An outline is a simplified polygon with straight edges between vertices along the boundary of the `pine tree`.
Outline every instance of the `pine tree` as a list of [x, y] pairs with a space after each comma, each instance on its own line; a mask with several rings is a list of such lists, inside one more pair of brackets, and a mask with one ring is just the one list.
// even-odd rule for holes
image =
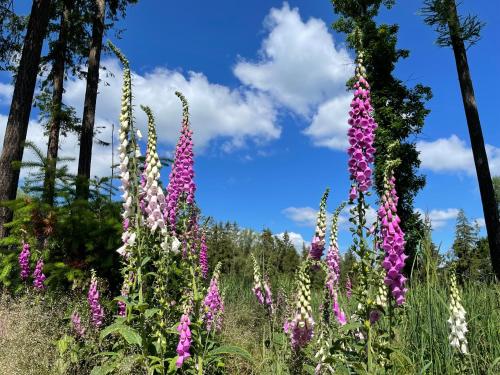
[[452, 246], [453, 252], [457, 259], [456, 266], [456, 272], [462, 282], [471, 278], [471, 264], [474, 257], [478, 239], [478, 232], [479, 230], [477, 226], [472, 225], [466, 216], [464, 211], [460, 210], [457, 217], [454, 242]]
[[457, 7], [455, 0], [426, 0], [422, 10], [425, 16], [425, 22], [434, 27], [438, 34], [437, 43], [441, 46], [452, 47], [454, 54], [456, 66], [468, 128], [479, 187], [488, 237], [491, 261], [497, 278], [500, 282], [500, 216], [492, 181], [480, 120], [467, 58], [467, 49], [479, 40], [481, 31], [484, 25], [476, 16], [469, 15], [465, 17], [458, 14]]
[[[21, 161], [23, 156], [24, 144], [26, 137], [40, 61], [43, 42], [46, 36], [51, 0], [33, 0], [32, 7], [23, 46], [21, 57], [17, 71], [7, 125], [5, 132], [3, 148], [0, 158], [0, 201], [12, 200], [16, 198], [19, 176], [19, 170], [14, 169], [12, 163], [16, 161]], [[12, 220], [12, 211], [6, 207], [0, 207], [0, 238], [5, 237], [7, 233], [4, 224]]]

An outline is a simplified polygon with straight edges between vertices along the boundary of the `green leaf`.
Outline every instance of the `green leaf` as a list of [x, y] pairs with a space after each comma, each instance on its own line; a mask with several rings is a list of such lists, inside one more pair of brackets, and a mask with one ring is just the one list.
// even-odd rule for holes
[[238, 356], [248, 361], [249, 362], [254, 362], [253, 358], [249, 352], [239, 347], [230, 345], [224, 345], [209, 352], [207, 356], [229, 355], [233, 355]]
[[90, 375], [106, 375], [111, 373], [112, 372], [113, 372], [116, 367], [117, 366], [113, 363], [107, 363], [107, 364], [100, 366], [94, 367], [91, 372]]
[[122, 335], [127, 342], [132, 345], [135, 344], [139, 346], [143, 345], [142, 344], [142, 338], [138, 332], [134, 329], [128, 326], [123, 325], [118, 332], [121, 336]]
[[115, 333], [119, 334], [130, 344], [136, 344], [140, 346], [142, 345], [142, 338], [138, 332], [134, 329], [126, 325], [119, 323], [114, 323], [103, 330], [100, 335], [100, 340], [102, 340], [110, 334]]
[[147, 309], [145, 312], [145, 316], [148, 320], [150, 318], [159, 312], [161, 310], [158, 308], [153, 308], [151, 309]]

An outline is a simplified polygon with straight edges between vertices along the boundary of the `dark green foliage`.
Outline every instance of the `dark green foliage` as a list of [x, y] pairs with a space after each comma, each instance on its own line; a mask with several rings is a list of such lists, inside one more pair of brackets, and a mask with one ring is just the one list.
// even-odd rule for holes
[[[398, 211], [407, 243], [406, 252], [410, 257], [407, 262], [407, 271], [412, 263], [424, 227], [422, 221], [414, 211], [414, 197], [425, 186], [425, 177], [418, 173], [420, 162], [415, 142], [415, 136], [421, 132], [425, 118], [430, 113], [424, 104], [432, 97], [431, 88], [419, 84], [409, 88], [399, 79], [392, 75], [396, 64], [400, 59], [409, 57], [409, 51], [397, 48], [397, 39], [398, 25], [376, 24], [373, 18], [377, 15], [381, 5], [391, 8], [395, 1], [367, 0], [333, 0], [334, 11], [341, 17], [332, 25], [336, 31], [347, 33], [348, 46], [364, 54], [363, 63], [367, 72], [367, 78], [370, 84], [375, 119], [379, 126], [376, 132], [375, 145], [377, 151], [375, 158], [375, 186], [380, 197], [383, 192], [383, 184], [385, 165], [389, 160], [400, 159], [402, 164], [395, 170], [396, 188], [399, 196]], [[389, 145], [397, 144], [389, 154]]]
[[0, 70], [13, 70], [14, 66], [16, 65], [13, 59], [16, 54], [20, 54], [22, 47], [22, 35], [27, 23], [27, 19], [25, 17], [17, 15], [14, 11], [13, 6], [13, 0], [0, 0]]
[[496, 176], [494, 177], [493, 178], [493, 182], [497, 204], [499, 207], [500, 210], [500, 176]]
[[107, 178], [92, 181], [90, 201], [75, 200], [74, 177], [67, 173], [67, 166], [63, 165], [56, 169], [56, 204], [52, 207], [43, 203], [43, 177], [48, 166], [46, 159], [40, 150], [33, 144], [29, 142], [25, 146], [32, 150], [36, 157], [35, 161], [18, 163], [18, 167], [30, 170], [17, 200], [7, 203], [14, 213], [13, 221], [6, 225], [11, 228], [10, 235], [0, 241], [0, 283], [15, 290], [22, 285], [19, 278], [18, 257], [23, 239], [31, 244], [32, 252], [32, 270], [38, 257], [42, 256], [45, 262], [44, 272], [47, 276], [46, 285], [68, 286], [70, 284], [77, 286], [87, 278], [89, 269], [93, 268], [110, 281], [110, 285], [116, 289], [120, 283], [119, 260], [116, 250], [121, 244], [121, 222], [120, 217], [121, 203], [111, 201], [112, 189]]
[[[434, 28], [438, 35], [436, 42], [438, 45], [448, 47], [452, 45], [448, 21], [451, 16], [449, 12], [449, 0], [424, 0], [424, 7], [420, 10], [424, 16], [424, 20], [426, 23]], [[485, 23], [479, 20], [477, 16], [469, 14], [465, 16], [459, 15], [458, 18], [459, 23], [458, 28], [459, 38], [468, 44], [468, 46], [474, 45], [480, 38], [481, 29], [485, 26]]]
[[460, 210], [457, 219], [454, 242], [452, 246], [453, 252], [456, 259], [455, 263], [456, 267], [456, 272], [459, 278], [462, 283], [467, 280], [472, 281], [488, 281], [493, 279], [491, 264], [489, 260], [489, 251], [488, 242], [486, 238], [478, 239], [479, 229], [477, 223], [474, 224], [470, 223], [463, 210]]
[[282, 275], [293, 276], [300, 260], [300, 258], [287, 233], [281, 238], [274, 236], [270, 230], [264, 229], [261, 234], [251, 230], [239, 228], [236, 223], [218, 223], [209, 225], [207, 232], [208, 257], [211, 270], [218, 262], [222, 262], [222, 272], [225, 274], [233, 274], [249, 280], [253, 278], [253, 266], [250, 254], [254, 254], [256, 258], [268, 275], [272, 278]]

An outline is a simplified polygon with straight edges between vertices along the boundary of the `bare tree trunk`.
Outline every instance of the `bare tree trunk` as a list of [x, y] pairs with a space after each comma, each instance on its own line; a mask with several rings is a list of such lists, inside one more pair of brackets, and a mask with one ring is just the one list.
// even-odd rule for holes
[[461, 91], [468, 127], [479, 186], [490, 251], [492, 266], [498, 280], [500, 280], [500, 219], [491, 176], [476, 102], [471, 78], [467, 59], [466, 48], [460, 34], [458, 17], [455, 0], [450, 0], [448, 3], [448, 10], [449, 14], [448, 23], [451, 41], [456, 63], [457, 70]]
[[[22, 160], [23, 153], [33, 98], [43, 42], [46, 34], [49, 17], [49, 11], [51, 0], [33, 0], [31, 11], [19, 66], [17, 72], [12, 100], [5, 134], [3, 147], [0, 159], [0, 201], [16, 199], [20, 171], [12, 169], [12, 162]], [[5, 237], [8, 231], [3, 225], [12, 220], [12, 211], [4, 207], [0, 207], [0, 237]]]
[[52, 206], [54, 202], [55, 188], [55, 182], [59, 144], [59, 139], [61, 123], [61, 115], [63, 91], [67, 45], [67, 36], [70, 14], [72, 5], [70, 0], [64, 0], [64, 6], [62, 15], [61, 15], [59, 36], [55, 50], [54, 62], [52, 70], [53, 88], [51, 119], [49, 130], [49, 136], [47, 150], [47, 168], [44, 181], [44, 201], [48, 204]]
[[84, 104], [82, 126], [82, 130], [80, 140], [80, 148], [76, 192], [78, 198], [84, 199], [88, 199], [89, 193], [89, 184], [94, 130], [96, 103], [98, 89], [100, 60], [104, 30], [105, 4], [105, 0], [96, 0], [96, 6], [95, 15], [92, 32], [92, 42], [89, 54], [88, 62], [87, 83]]

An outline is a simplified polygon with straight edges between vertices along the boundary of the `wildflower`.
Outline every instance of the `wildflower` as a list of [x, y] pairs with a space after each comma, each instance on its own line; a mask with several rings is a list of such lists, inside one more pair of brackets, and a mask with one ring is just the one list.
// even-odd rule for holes
[[338, 322], [343, 326], [346, 322], [346, 318], [338, 303], [338, 283], [340, 276], [340, 260], [337, 240], [338, 236], [338, 218], [346, 203], [342, 203], [336, 210], [333, 215], [332, 220], [330, 238], [330, 243], [326, 258], [327, 271], [326, 280], [326, 286], [329, 295], [332, 300], [332, 307]]
[[42, 258], [39, 258], [36, 265], [33, 275], [34, 279], [33, 283], [34, 287], [42, 291], [45, 287], [44, 282], [46, 278], [46, 277], [43, 273], [43, 271], [44, 263]]
[[360, 54], [356, 71], [356, 76], [357, 80], [354, 86], [354, 96], [350, 105], [349, 118], [348, 122], [350, 126], [348, 133], [349, 146], [348, 150], [349, 158], [348, 165], [351, 179], [355, 184], [351, 190], [350, 199], [353, 200], [358, 190], [365, 193], [371, 185], [371, 179], [372, 171], [369, 164], [374, 161], [374, 154], [375, 150], [373, 146], [375, 130], [377, 125], [372, 116], [373, 109], [371, 104], [370, 91], [370, 86], [365, 78], [365, 70], [362, 64], [362, 54]]
[[313, 336], [314, 321], [312, 315], [311, 301], [310, 282], [309, 276], [305, 271], [307, 267], [303, 267], [299, 270], [298, 277], [298, 288], [296, 298], [296, 303], [294, 315], [287, 328], [289, 335], [290, 335], [292, 348], [295, 350], [300, 348], [306, 346]]
[[335, 299], [333, 305], [333, 309], [337, 320], [340, 325], [344, 325], [347, 323], [347, 319], [345, 314], [343, 311], [340, 307], [337, 299]]
[[140, 106], [147, 115], [148, 119], [148, 140], [145, 163], [144, 170], [141, 177], [143, 182], [142, 190], [140, 198], [142, 208], [146, 218], [146, 223], [153, 233], [158, 229], [163, 229], [165, 225], [163, 216], [163, 212], [166, 207], [165, 197], [162, 189], [159, 185], [160, 173], [161, 165], [159, 157], [157, 153], [156, 144], [157, 141], [154, 118], [151, 109], [146, 106]]
[[26, 280], [29, 276], [30, 272], [29, 262], [30, 256], [30, 245], [27, 243], [23, 243], [23, 247], [21, 252], [18, 257], [19, 261], [20, 270], [20, 276], [22, 280]]
[[268, 306], [270, 312], [273, 313], [274, 309], [271, 289], [269, 279], [266, 274], [263, 284], [265, 295], [264, 303]]
[[328, 290], [331, 297], [333, 297], [336, 292], [336, 290], [340, 276], [340, 261], [338, 245], [337, 238], [338, 240], [338, 218], [342, 209], [343, 209], [346, 203], [342, 203], [336, 210], [333, 215], [332, 220], [330, 235], [330, 242], [328, 251], [326, 257], [326, 263], [328, 271], [326, 285]]
[[468, 331], [465, 316], [466, 312], [461, 303], [461, 297], [457, 286], [456, 277], [453, 272], [450, 278], [451, 285], [450, 288], [450, 317], [448, 320], [451, 332], [449, 336], [450, 345], [458, 350], [462, 354], [468, 354], [468, 342], [465, 335]]
[[202, 277], [206, 280], [208, 273], [208, 261], [207, 250], [208, 250], [206, 242], [206, 237], [205, 232], [203, 232], [201, 237], [200, 244], [200, 249], [199, 258], [200, 268], [202, 273]]
[[73, 328], [78, 337], [83, 337], [85, 333], [85, 328], [81, 323], [81, 318], [78, 312], [76, 311], [74, 311], [71, 316], [71, 320]]
[[[129, 293], [129, 289], [130, 287], [129, 280], [134, 276], [130, 275], [128, 280], [124, 280], [121, 290], [121, 296], [123, 297], [127, 297]], [[118, 316], [122, 317], [126, 316], [126, 303], [122, 301], [118, 301], [117, 303], [118, 307]]]
[[188, 205], [194, 204], [194, 198], [195, 188], [193, 163], [194, 165], [193, 152], [192, 131], [189, 125], [189, 110], [187, 100], [179, 91], [175, 93], [180, 99], [183, 105], [183, 117], [181, 134], [176, 147], [174, 161], [170, 175], [167, 190], [167, 199], [166, 208], [164, 212], [164, 216], [171, 231], [175, 231], [176, 225], [176, 219], [179, 202], [183, 198]]
[[90, 307], [91, 313], [91, 321], [94, 326], [98, 328], [103, 324], [104, 316], [104, 310], [99, 301], [100, 295], [98, 289], [97, 280], [96, 275], [94, 270], [92, 270], [91, 280], [90, 287], [88, 293], [87, 299]]
[[125, 257], [128, 256], [129, 249], [135, 242], [135, 234], [130, 231], [130, 222], [133, 212], [133, 199], [131, 189], [131, 185], [135, 177], [130, 175], [129, 165], [130, 143], [129, 134], [132, 127], [132, 107], [131, 74], [128, 61], [125, 57], [115, 46], [110, 43], [111, 48], [120, 60], [123, 65], [123, 82], [121, 102], [120, 124], [119, 135], [119, 167], [123, 193], [122, 197], [123, 199], [122, 211], [123, 225], [123, 232], [122, 237], [123, 245], [117, 250], [119, 254]]
[[259, 303], [260, 304], [264, 304], [265, 301], [263, 293], [263, 287], [261, 279], [260, 271], [259, 270], [259, 266], [255, 257], [252, 253], [251, 255], [252, 259], [253, 259], [254, 269], [254, 285], [252, 289]]
[[397, 209], [398, 197], [395, 188], [395, 179], [391, 172], [385, 180], [385, 191], [378, 211], [378, 215], [381, 225], [380, 235], [382, 243], [379, 245], [385, 252], [386, 256], [382, 263], [383, 268], [386, 270], [385, 284], [389, 287], [397, 305], [400, 305], [404, 303], [407, 290], [404, 286], [406, 279], [402, 273], [405, 263], [407, 257], [404, 252], [405, 241], [403, 232], [400, 226], [400, 219], [397, 213]]
[[222, 322], [223, 318], [224, 306], [223, 300], [220, 294], [219, 285], [220, 263], [216, 267], [216, 268], [212, 277], [208, 291], [203, 303], [204, 307], [204, 315], [203, 319], [206, 325], [208, 332], [214, 327], [218, 332], [222, 327]]
[[181, 317], [180, 322], [177, 329], [180, 335], [178, 345], [176, 351], [178, 355], [178, 358], [176, 362], [176, 367], [178, 368], [182, 367], [184, 361], [190, 357], [191, 355], [189, 351], [191, 346], [192, 341], [191, 336], [191, 332], [189, 327], [191, 323], [189, 316], [185, 312]]
[[351, 280], [349, 276], [347, 276], [346, 285], [346, 295], [348, 299], [350, 299], [352, 294], [352, 284]]
[[311, 249], [309, 254], [310, 258], [316, 260], [320, 260], [323, 254], [324, 249], [325, 245], [326, 225], [326, 204], [329, 192], [329, 189], [326, 189], [325, 193], [324, 193], [320, 202], [320, 209], [318, 214], [317, 223], [314, 236], [311, 242]]
[[384, 281], [384, 277], [382, 275], [379, 279], [379, 285], [375, 299], [375, 303], [378, 307], [370, 312], [369, 317], [371, 325], [372, 324], [376, 323], [382, 315], [382, 310], [387, 307], [387, 286]]

